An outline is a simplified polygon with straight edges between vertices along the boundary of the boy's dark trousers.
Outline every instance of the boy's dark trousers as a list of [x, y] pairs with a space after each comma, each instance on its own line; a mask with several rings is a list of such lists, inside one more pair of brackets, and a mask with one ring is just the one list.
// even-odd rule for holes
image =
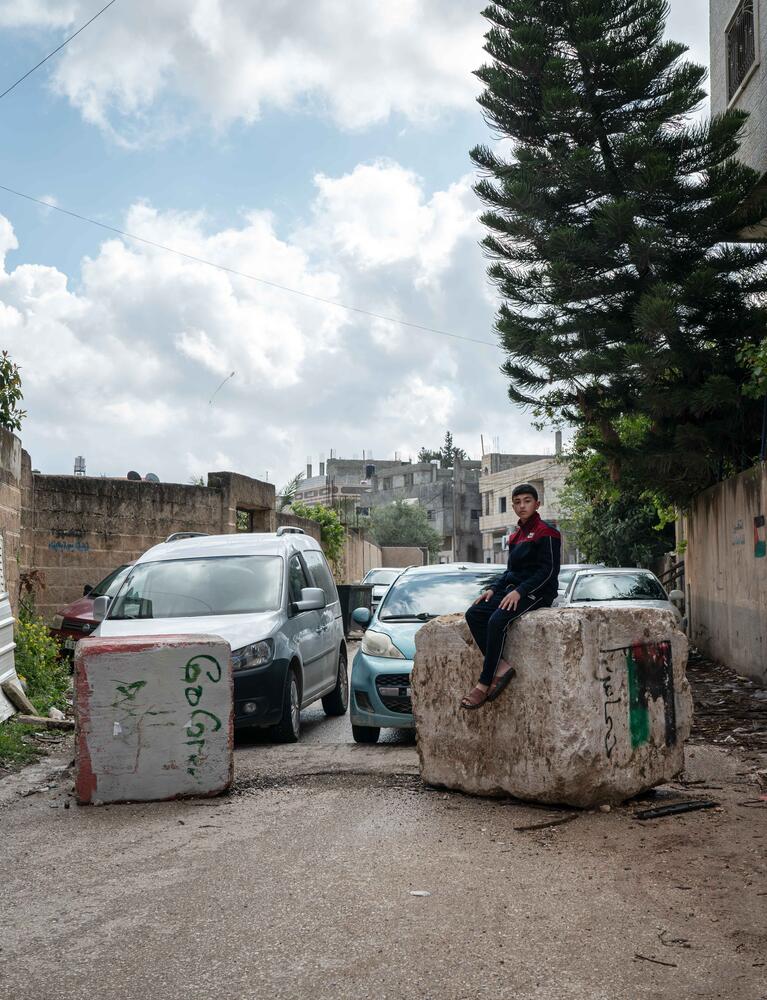
[[529, 611], [551, 606], [553, 598], [521, 596], [515, 610], [504, 610], [498, 606], [505, 595], [497, 594], [488, 601], [483, 601], [470, 607], [464, 615], [476, 643], [484, 655], [484, 667], [478, 683], [485, 685], [491, 684], [503, 652], [507, 629], [514, 621]]

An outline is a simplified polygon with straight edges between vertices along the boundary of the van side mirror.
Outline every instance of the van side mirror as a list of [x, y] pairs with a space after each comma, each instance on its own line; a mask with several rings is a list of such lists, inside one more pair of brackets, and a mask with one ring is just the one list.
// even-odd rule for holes
[[106, 617], [112, 599], [107, 596], [100, 596], [94, 599], [92, 614], [94, 619], [99, 622], [103, 621]]
[[320, 588], [309, 587], [311, 588], [302, 588], [301, 593], [301, 600], [294, 602], [293, 606], [297, 613], [324, 609], [326, 605], [325, 592]]

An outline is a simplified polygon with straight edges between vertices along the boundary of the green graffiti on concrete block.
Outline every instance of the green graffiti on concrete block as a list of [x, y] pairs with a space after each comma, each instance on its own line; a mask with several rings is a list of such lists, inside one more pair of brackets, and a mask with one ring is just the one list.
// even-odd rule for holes
[[648, 706], [643, 701], [640, 687], [637, 664], [631, 651], [627, 651], [626, 659], [629, 687], [629, 717], [631, 741], [633, 749], [648, 742], [650, 733], [650, 723]]

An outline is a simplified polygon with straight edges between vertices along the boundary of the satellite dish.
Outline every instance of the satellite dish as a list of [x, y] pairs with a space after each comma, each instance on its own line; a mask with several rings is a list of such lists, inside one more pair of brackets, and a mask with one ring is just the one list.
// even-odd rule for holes
[[145, 477], [145, 480], [152, 483], [160, 483], [160, 479], [158, 475], [152, 472], [148, 472]]
[[142, 477], [135, 471], [129, 471], [127, 474], [127, 479], [131, 481], [141, 481]]

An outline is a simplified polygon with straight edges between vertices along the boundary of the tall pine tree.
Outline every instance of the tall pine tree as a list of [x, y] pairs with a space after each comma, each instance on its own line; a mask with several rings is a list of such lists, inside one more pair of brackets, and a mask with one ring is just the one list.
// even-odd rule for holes
[[[747, 200], [758, 175], [734, 159], [745, 117], [735, 110], [702, 123], [690, 117], [704, 98], [705, 69], [684, 60], [685, 46], [662, 38], [669, 5], [663, 0], [498, 0], [483, 12], [491, 25], [484, 48], [492, 60], [477, 72], [486, 87], [479, 101], [495, 134], [513, 140], [509, 160], [487, 146], [475, 147], [471, 157], [485, 175], [475, 189], [486, 204], [484, 246], [493, 260], [488, 272], [503, 296], [496, 327], [508, 356], [505, 366], [511, 400], [588, 429], [618, 482], [627, 463], [658, 486], [669, 500], [682, 503], [720, 476], [747, 467], [759, 449], [759, 403], [740, 392], [746, 375], [738, 351], [764, 337], [766, 312], [757, 299], [767, 289], [766, 248], [734, 243], [729, 235], [760, 220], [764, 208]], [[615, 429], [625, 416], [646, 427], [642, 441], [629, 448]]]

